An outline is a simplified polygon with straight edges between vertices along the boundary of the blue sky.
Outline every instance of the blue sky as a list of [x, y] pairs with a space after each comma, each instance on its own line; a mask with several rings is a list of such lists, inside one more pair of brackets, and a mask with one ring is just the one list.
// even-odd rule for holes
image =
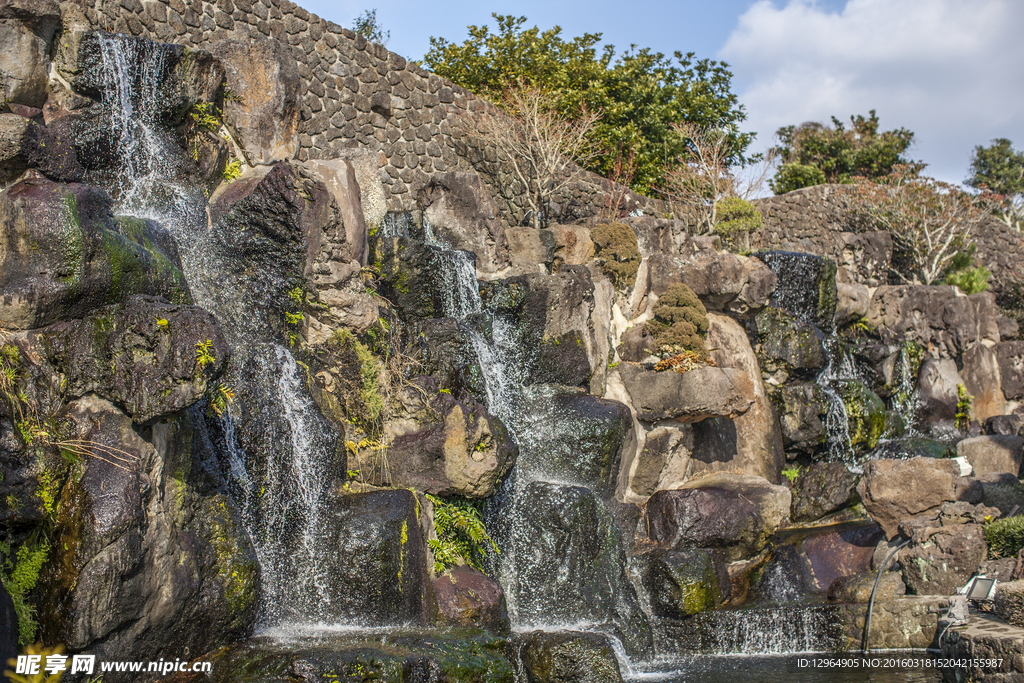
[[1024, 42], [1018, 36], [1024, 21], [1024, 0], [697, 0], [610, 2], [604, 0], [481, 2], [462, 0], [433, 3], [398, 0], [299, 0], [305, 8], [349, 28], [362, 10], [376, 8], [379, 22], [391, 33], [388, 48], [411, 59], [420, 59], [429, 48], [430, 35], [460, 42], [467, 37], [466, 25], [491, 23], [491, 13], [523, 15], [543, 30], [559, 24], [567, 38], [587, 32], [602, 33], [605, 41], [623, 49], [632, 43], [670, 54], [676, 50], [728, 61], [734, 76], [733, 86], [748, 114], [746, 129], [757, 133], [756, 149], [771, 145], [776, 128], [809, 120], [827, 121], [877, 109], [883, 130], [903, 126], [917, 134], [909, 156], [928, 163], [930, 174], [953, 183], [964, 180], [973, 147], [997, 137], [1009, 137], [1018, 149], [1024, 148]]

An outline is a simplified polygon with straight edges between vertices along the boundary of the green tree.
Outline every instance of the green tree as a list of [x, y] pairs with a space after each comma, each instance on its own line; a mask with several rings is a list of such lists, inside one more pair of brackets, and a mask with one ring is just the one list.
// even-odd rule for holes
[[1024, 152], [1014, 150], [1011, 141], [1005, 138], [996, 138], [989, 147], [975, 146], [971, 162], [971, 176], [966, 180], [966, 184], [983, 191], [983, 195], [990, 204], [992, 212], [1011, 227], [1020, 230], [1024, 221]]
[[672, 124], [683, 122], [728, 131], [732, 163], [745, 163], [745, 151], [753, 139], [753, 134], [740, 132], [739, 125], [747, 115], [730, 89], [732, 76], [727, 64], [676, 52], [673, 58], [634, 45], [618, 56], [613, 45], [606, 45], [598, 52], [601, 36], [598, 32], [565, 40], [558, 25], [546, 31], [525, 27], [527, 18], [494, 14], [498, 29], [493, 34], [487, 26], [468, 26], [469, 38], [459, 45], [434, 36], [423, 63], [432, 71], [500, 105], [510, 87], [534, 87], [546, 92], [559, 114], [572, 121], [590, 112], [601, 112], [602, 118], [595, 124], [588, 138], [602, 150], [586, 167], [607, 177], [614, 172], [623, 150], [629, 150], [634, 166], [631, 186], [640, 193], [652, 194], [664, 187], [667, 169], [686, 152], [686, 139]]
[[354, 20], [352, 30], [357, 34], [362, 36], [372, 42], [382, 45], [386, 45], [390, 38], [390, 31], [384, 30], [377, 20], [376, 9], [366, 10]]
[[867, 118], [860, 115], [850, 117], [851, 125], [849, 129], [837, 117], [832, 117], [832, 127], [815, 122], [780, 128], [776, 134], [780, 144], [774, 148], [782, 163], [770, 184], [773, 191], [778, 194], [821, 183], [850, 183], [856, 176], [875, 180], [890, 175], [896, 166], [914, 164], [903, 156], [913, 141], [914, 133], [904, 128], [879, 133], [879, 120], [874, 109]]

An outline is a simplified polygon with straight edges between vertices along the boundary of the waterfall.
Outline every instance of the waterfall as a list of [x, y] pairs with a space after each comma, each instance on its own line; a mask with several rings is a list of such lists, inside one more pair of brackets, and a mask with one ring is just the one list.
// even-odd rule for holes
[[104, 84], [103, 104], [109, 112], [117, 167], [113, 173], [100, 174], [94, 181], [111, 191], [118, 214], [154, 220], [169, 230], [178, 244], [184, 272], [195, 303], [217, 315], [235, 353], [227, 375], [245, 409], [239, 419], [227, 414], [218, 420], [221, 471], [255, 549], [261, 575], [261, 625], [266, 628], [289, 622], [314, 622], [338, 620], [327, 583], [329, 543], [325, 512], [330, 479], [333, 437], [305, 389], [305, 371], [285, 348], [274, 343], [265, 326], [261, 285], [254, 276], [231, 278], [231, 265], [211, 234], [205, 194], [190, 175], [188, 160], [160, 126], [159, 105], [162, 85], [176, 57], [175, 47], [124, 36], [102, 35], [98, 36]]
[[853, 359], [843, 346], [834, 329], [831, 329], [823, 344], [827, 360], [826, 366], [816, 378], [816, 383], [821, 389], [826, 398], [828, 405], [825, 422], [829, 460], [852, 462], [853, 448], [849, 431], [849, 417], [845, 403], [838, 387], [839, 383], [846, 380], [859, 379]]

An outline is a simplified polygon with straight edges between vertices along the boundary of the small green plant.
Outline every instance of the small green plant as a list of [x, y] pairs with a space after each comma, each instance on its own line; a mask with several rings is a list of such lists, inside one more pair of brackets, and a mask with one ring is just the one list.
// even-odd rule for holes
[[13, 555], [9, 546], [4, 543], [0, 551], [5, 556], [0, 577], [0, 581], [12, 598], [18, 618], [19, 642], [23, 647], [35, 642], [37, 626], [35, 610], [28, 600], [29, 593], [34, 589], [39, 577], [39, 573], [49, 556], [49, 546], [44, 542], [25, 542]]
[[295, 285], [287, 294], [288, 298], [293, 302], [299, 305], [303, 304], [305, 296], [305, 291], [302, 285]]
[[798, 464], [794, 464], [781, 470], [781, 474], [787, 478], [791, 484], [795, 483], [795, 482], [800, 475], [801, 469]]
[[211, 352], [213, 343], [211, 339], [207, 339], [195, 343], [196, 355], [196, 366], [201, 369], [208, 365], [215, 364], [216, 360]]
[[959, 252], [951, 258], [949, 267], [945, 274], [945, 284], [956, 286], [965, 294], [974, 294], [988, 290], [991, 271], [985, 267], [976, 264], [975, 256], [977, 249], [976, 244], [971, 244], [969, 248]]
[[737, 232], [752, 232], [760, 228], [763, 223], [763, 217], [759, 210], [752, 203], [741, 198], [733, 196], [725, 198], [718, 202], [715, 231], [721, 235], [730, 235]]
[[194, 103], [189, 112], [189, 118], [194, 126], [206, 131], [213, 132], [218, 131], [222, 124], [221, 111], [214, 103]]
[[467, 501], [446, 501], [426, 493], [434, 508], [434, 527], [437, 538], [428, 541], [435, 558], [434, 570], [436, 574], [441, 574], [450, 567], [465, 564], [482, 571], [482, 559], [490, 549], [498, 554], [498, 548], [485, 529], [479, 511]]
[[987, 522], [983, 526], [984, 536], [989, 549], [989, 558], [996, 559], [1007, 557], [1015, 557], [1024, 546], [1024, 516], [1019, 515], [1003, 518]]
[[170, 322], [166, 319], [161, 318], [156, 320], [156, 322], [157, 326], [163, 329], [169, 328], [168, 327]]
[[957, 389], [957, 395], [956, 426], [960, 431], [965, 432], [970, 428], [970, 413], [972, 408], [974, 397], [968, 393], [963, 384], [958, 384]]
[[240, 159], [232, 159], [225, 167], [222, 173], [222, 177], [229, 182], [236, 180], [242, 175], [242, 165]]
[[304, 320], [304, 315], [300, 312], [295, 313], [291, 312], [286, 312], [285, 315], [288, 324], [293, 325], [297, 325]]
[[[30, 656], [37, 656], [41, 657], [39, 671], [34, 674], [19, 674], [14, 671], [8, 670], [4, 672], [4, 676], [14, 683], [59, 683], [63, 675], [64, 671], [48, 674], [46, 670], [46, 664], [49, 657], [63, 655], [64, 651], [63, 646], [45, 647], [40, 643], [25, 645], [24, 654]], [[102, 677], [85, 679], [85, 683], [99, 683]], [[13, 665], [16, 660], [9, 660], [6, 664]]]
[[223, 417], [224, 413], [229, 409], [229, 406], [234, 404], [235, 395], [231, 386], [224, 382], [218, 382], [207, 389], [208, 407], [209, 414], [214, 414], [218, 417]]

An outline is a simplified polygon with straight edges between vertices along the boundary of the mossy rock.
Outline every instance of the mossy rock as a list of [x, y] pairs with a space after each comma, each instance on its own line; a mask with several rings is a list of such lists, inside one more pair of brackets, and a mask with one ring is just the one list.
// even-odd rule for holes
[[617, 289], [628, 289], [634, 285], [641, 260], [641, 256], [636, 236], [632, 228], [624, 223], [600, 223], [591, 228], [591, 237], [595, 246], [595, 255], [602, 268]]
[[847, 413], [848, 431], [851, 445], [869, 449], [875, 448], [887, 427], [887, 413], [884, 402], [862, 382], [858, 380], [844, 380], [837, 383], [838, 392], [843, 401]]
[[663, 355], [674, 355], [687, 351], [693, 352], [702, 359], [707, 357], [705, 340], [709, 327], [706, 308], [693, 291], [684, 283], [677, 283], [672, 285], [662, 294], [654, 310], [655, 320], [646, 324], [647, 333], [654, 335], [654, 348]]

